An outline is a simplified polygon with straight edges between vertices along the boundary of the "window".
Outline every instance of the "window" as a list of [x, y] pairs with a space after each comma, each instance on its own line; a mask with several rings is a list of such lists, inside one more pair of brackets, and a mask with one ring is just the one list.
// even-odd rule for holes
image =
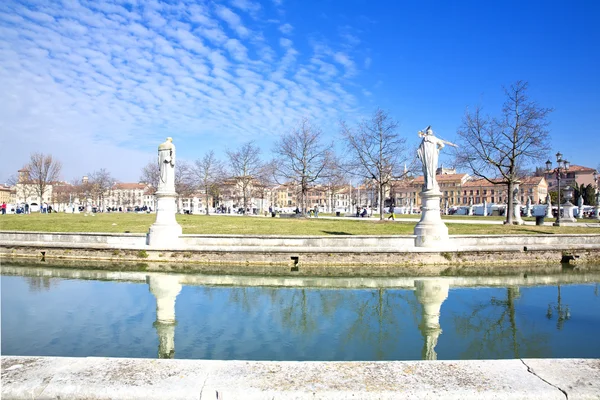
[[487, 195], [487, 190], [483, 190], [483, 195]]

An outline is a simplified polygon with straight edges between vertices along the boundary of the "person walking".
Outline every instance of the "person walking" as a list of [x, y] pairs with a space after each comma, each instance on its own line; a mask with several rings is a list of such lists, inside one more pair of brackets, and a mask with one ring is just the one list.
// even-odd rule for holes
[[394, 207], [393, 203], [392, 205], [390, 205], [389, 209], [390, 217], [389, 215], [388, 220], [390, 219], [395, 220]]
[[314, 208], [314, 214], [315, 218], [318, 218], [319, 209], [317, 205], [315, 205]]
[[6, 214], [6, 210], [7, 206], [5, 202], [3, 202], [1, 206], [1, 212], [3, 215]]

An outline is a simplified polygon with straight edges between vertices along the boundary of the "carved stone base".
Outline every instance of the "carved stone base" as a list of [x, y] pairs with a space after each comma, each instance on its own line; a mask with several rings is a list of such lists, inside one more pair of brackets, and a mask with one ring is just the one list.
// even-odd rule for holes
[[150, 227], [148, 237], [148, 245], [154, 247], [176, 247], [180, 245], [180, 236], [182, 233], [182, 229], [175, 219], [176, 209], [176, 193], [165, 193], [157, 192], [157, 205], [156, 220], [154, 224]]
[[440, 204], [441, 192], [432, 190], [428, 191], [422, 191], [420, 194], [422, 201], [421, 214], [421, 218], [415, 227], [414, 232], [416, 236], [415, 241], [415, 247], [421, 247], [440, 248], [447, 247], [449, 243], [448, 229], [441, 219], [440, 210]]
[[573, 222], [577, 222], [576, 218], [574, 216], [574, 209], [578, 207], [569, 202], [567, 202], [562, 206], [563, 210], [563, 215], [561, 218], [561, 222], [565, 222], [569, 223]]

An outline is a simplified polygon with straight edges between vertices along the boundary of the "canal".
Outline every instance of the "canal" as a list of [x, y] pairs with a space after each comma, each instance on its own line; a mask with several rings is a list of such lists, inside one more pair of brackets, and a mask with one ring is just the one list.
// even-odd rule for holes
[[86, 356], [239, 360], [306, 360], [333, 361], [453, 359], [552, 358], [600, 358], [600, 272], [566, 272], [548, 275], [524, 275], [422, 278], [326, 278], [181, 275], [140, 272], [119, 272], [14, 266], [7, 263], [2, 266], [1, 287], [1, 351], [3, 355]]

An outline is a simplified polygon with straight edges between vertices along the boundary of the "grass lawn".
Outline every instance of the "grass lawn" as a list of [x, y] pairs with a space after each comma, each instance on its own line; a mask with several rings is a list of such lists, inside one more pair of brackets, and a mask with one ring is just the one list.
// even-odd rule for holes
[[[371, 218], [361, 220], [312, 218], [300, 219], [212, 215], [176, 215], [184, 234], [254, 234], [277, 235], [403, 235], [412, 234], [416, 221], [381, 221]], [[150, 226], [155, 220], [155, 214], [109, 213], [91, 215], [55, 213], [51, 214], [35, 214], [25, 215], [0, 215], [0, 230], [55, 232], [80, 232], [147, 233]], [[600, 223], [593, 228], [587, 227], [515, 226], [452, 223], [450, 218], [445, 220], [451, 235], [464, 234], [518, 234], [593, 233], [600, 234]], [[417, 214], [412, 218], [420, 218]]]

